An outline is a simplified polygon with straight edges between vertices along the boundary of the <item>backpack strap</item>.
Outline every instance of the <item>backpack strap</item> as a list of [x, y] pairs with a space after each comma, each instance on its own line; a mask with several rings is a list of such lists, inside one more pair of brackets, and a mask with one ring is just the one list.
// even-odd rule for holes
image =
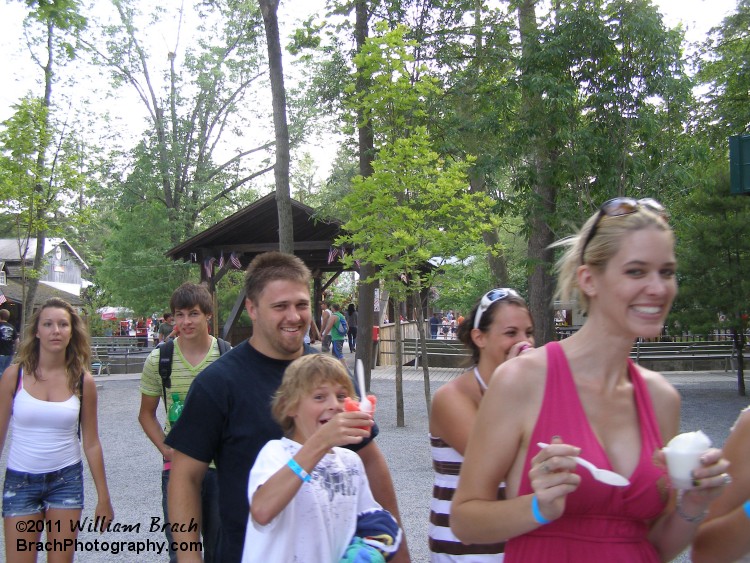
[[[167, 388], [171, 387], [171, 379], [172, 365], [174, 350], [174, 340], [169, 340], [159, 345], [159, 358], [158, 369], [162, 383], [163, 398], [165, 409], [167, 409]], [[230, 343], [220, 338], [216, 338], [220, 356], [233, 348]]]
[[158, 371], [161, 378], [164, 404], [166, 410], [167, 408], [167, 388], [171, 387], [171, 378], [172, 364], [174, 349], [174, 340], [169, 340], [164, 342], [158, 347], [159, 353]]
[[227, 341], [220, 338], [217, 338], [220, 356], [232, 349], [232, 348], [231, 344]]

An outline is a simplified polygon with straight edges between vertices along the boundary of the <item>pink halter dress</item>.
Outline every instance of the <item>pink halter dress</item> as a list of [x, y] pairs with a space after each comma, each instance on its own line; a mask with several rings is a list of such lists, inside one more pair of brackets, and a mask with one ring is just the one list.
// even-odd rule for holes
[[[577, 471], [582, 479], [579, 488], [568, 496], [563, 516], [549, 524], [508, 541], [505, 552], [506, 562], [564, 562], [631, 563], [660, 561], [657, 551], [647, 539], [650, 521], [662, 514], [668, 498], [668, 481], [665, 469], [654, 464], [652, 460], [655, 451], [662, 447], [662, 440], [647, 387], [635, 365], [629, 361], [628, 373], [633, 386], [635, 403], [640, 424], [641, 450], [638, 465], [629, 479], [630, 486], [614, 487], [595, 481], [588, 471], [579, 467]], [[518, 494], [520, 496], [533, 493], [528, 476], [530, 461], [539, 451], [537, 442], [550, 442], [552, 435], [560, 435], [566, 443], [580, 446], [583, 456], [601, 468], [612, 469], [606, 454], [590, 426], [578, 394], [567, 360], [558, 342], [546, 344], [548, 368], [543, 404], [530, 441]]]

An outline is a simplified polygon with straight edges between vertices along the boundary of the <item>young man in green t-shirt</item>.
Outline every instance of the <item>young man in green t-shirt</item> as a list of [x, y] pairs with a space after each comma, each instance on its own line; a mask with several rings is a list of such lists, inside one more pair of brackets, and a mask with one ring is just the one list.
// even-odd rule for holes
[[[173, 450], [163, 442], [171, 427], [167, 414], [173, 404], [173, 394], [177, 394], [179, 401], [183, 402], [193, 379], [207, 366], [221, 356], [217, 339], [209, 334], [209, 322], [213, 313], [211, 296], [206, 287], [187, 282], [174, 291], [169, 302], [179, 334], [175, 340], [171, 364], [170, 387], [166, 387], [159, 372], [160, 348], [154, 349], [145, 361], [141, 381], [141, 403], [138, 419], [146, 434], [162, 455], [163, 459], [162, 486], [162, 502], [165, 522], [169, 521], [167, 511], [167, 491]], [[207, 472], [202, 485], [202, 531], [205, 562], [214, 561], [214, 554], [219, 532], [218, 497], [218, 488], [215, 469], [212, 465]], [[166, 403], [164, 428], [158, 421], [157, 412], [160, 400], [164, 398]], [[172, 536], [169, 530], [165, 528], [171, 562], [176, 562], [176, 554], [171, 548]]]

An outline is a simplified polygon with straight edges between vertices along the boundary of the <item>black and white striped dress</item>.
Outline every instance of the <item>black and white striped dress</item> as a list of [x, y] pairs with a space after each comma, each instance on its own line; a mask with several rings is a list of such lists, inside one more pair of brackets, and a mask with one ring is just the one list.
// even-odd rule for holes
[[[504, 542], [492, 544], [464, 544], [450, 531], [449, 522], [452, 501], [458, 482], [458, 477], [463, 460], [463, 456], [440, 438], [430, 435], [434, 474], [433, 497], [431, 503], [429, 534], [429, 545], [432, 563], [476, 563], [501, 562], [503, 558]], [[498, 492], [498, 499], [505, 499], [503, 484]]]

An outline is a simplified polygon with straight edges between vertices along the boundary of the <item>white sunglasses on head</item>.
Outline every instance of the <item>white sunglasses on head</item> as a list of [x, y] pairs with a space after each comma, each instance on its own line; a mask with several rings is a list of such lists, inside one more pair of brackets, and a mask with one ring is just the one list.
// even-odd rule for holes
[[477, 329], [481, 321], [483, 315], [492, 304], [497, 301], [512, 297], [520, 298], [520, 295], [514, 290], [510, 288], [496, 288], [486, 293], [482, 298], [475, 314], [473, 328]]

